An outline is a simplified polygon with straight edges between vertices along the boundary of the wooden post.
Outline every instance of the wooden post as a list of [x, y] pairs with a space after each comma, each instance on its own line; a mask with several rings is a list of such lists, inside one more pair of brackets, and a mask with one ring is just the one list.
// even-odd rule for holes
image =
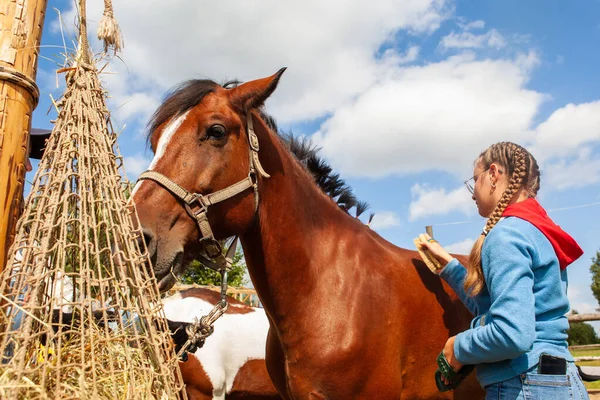
[[568, 321], [571, 322], [569, 323], [574, 322], [597, 321], [600, 320], [600, 313], [589, 313], [587, 314], [573, 314], [567, 315]]
[[32, 113], [39, 99], [39, 91], [35, 83], [39, 48], [47, 4], [47, 0], [0, 0], [0, 272], [5, 268], [7, 253], [14, 238], [16, 224], [22, 208], [25, 173]]

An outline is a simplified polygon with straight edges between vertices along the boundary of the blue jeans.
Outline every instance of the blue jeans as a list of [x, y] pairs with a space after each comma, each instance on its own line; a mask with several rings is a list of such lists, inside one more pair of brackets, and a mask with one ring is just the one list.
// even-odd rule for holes
[[588, 395], [574, 363], [569, 361], [567, 369], [567, 375], [545, 375], [537, 374], [537, 366], [532, 368], [526, 372], [506, 381], [500, 382], [486, 387], [486, 400], [566, 400], [570, 399], [581, 400], [589, 400]]

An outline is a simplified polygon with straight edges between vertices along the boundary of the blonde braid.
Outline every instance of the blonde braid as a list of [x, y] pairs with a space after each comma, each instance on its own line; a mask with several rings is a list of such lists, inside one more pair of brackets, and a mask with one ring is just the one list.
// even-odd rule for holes
[[[534, 163], [537, 169], [537, 163], [530, 162], [533, 158], [525, 149], [518, 145], [508, 142], [502, 142], [492, 146], [481, 155], [480, 158], [485, 168], [489, 168], [492, 163], [496, 162], [507, 168], [507, 173], [512, 172], [508, 185], [497, 204], [494, 210], [488, 219], [482, 233], [477, 240], [474, 245], [469, 256], [469, 265], [464, 283], [464, 290], [472, 296], [476, 296], [483, 289], [485, 282], [481, 261], [481, 251], [486, 236], [501, 218], [503, 213], [512, 199], [529, 177], [531, 168]], [[537, 170], [537, 182], [539, 182], [539, 170]], [[531, 188], [537, 192], [537, 188]]]

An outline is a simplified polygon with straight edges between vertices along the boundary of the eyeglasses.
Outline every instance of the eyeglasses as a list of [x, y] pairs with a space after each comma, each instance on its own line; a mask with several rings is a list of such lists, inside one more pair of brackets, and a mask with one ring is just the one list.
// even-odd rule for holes
[[485, 172], [489, 170], [489, 168], [488, 168], [485, 170], [480, 172], [464, 182], [464, 183], [468, 190], [473, 196], [474, 193], [474, 187], [478, 177]]

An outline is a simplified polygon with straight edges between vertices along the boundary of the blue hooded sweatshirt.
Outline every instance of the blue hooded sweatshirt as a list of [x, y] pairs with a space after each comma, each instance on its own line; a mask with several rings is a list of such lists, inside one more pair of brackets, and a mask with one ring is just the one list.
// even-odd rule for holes
[[475, 364], [479, 382], [483, 387], [510, 379], [535, 366], [538, 362], [540, 354], [546, 353], [573, 361], [567, 346], [567, 331], [569, 324], [565, 315], [570, 309], [567, 293], [567, 271], [560, 268], [557, 254], [547, 236], [529, 221], [516, 217], [507, 217], [500, 220], [485, 238], [481, 254], [485, 285], [479, 295], [470, 298], [464, 290], [463, 285], [467, 270], [455, 259], [449, 262], [439, 275], [445, 279], [475, 316], [470, 329], [457, 335], [454, 347], [455, 356], [463, 365]]

